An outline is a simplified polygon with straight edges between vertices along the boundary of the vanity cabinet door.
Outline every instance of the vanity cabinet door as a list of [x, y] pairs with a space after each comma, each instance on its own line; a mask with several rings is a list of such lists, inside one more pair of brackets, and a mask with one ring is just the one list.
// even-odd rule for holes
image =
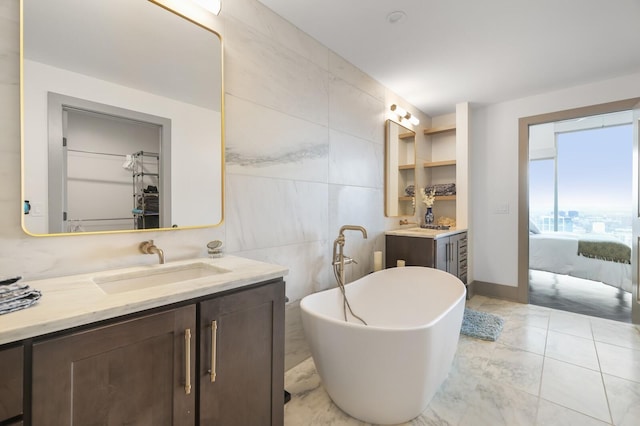
[[467, 257], [467, 232], [452, 235], [452, 236], [435, 240], [436, 250], [436, 268], [450, 273], [461, 279], [466, 285]]
[[434, 267], [434, 262], [435, 258], [434, 251], [434, 240], [430, 238], [411, 237], [403, 236], [387, 235], [385, 239], [386, 249], [385, 263], [387, 268], [396, 267], [398, 260], [404, 260], [407, 266], [415, 266]]
[[3, 421], [13, 418], [19, 418], [23, 411], [23, 346], [19, 346], [0, 350], [0, 424], [4, 424]]
[[51, 425], [149, 425], [195, 425], [195, 387], [189, 390], [188, 383], [195, 384], [195, 321], [196, 313], [195, 305], [188, 306], [50, 339], [33, 345], [32, 426]]
[[449, 238], [442, 238], [434, 240], [435, 252], [435, 268], [443, 271], [450, 272], [450, 266], [449, 257], [450, 251], [449, 242]]
[[200, 303], [200, 390], [199, 425], [245, 426], [250, 425], [283, 425], [284, 410], [284, 282], [280, 280], [257, 287], [223, 296]]

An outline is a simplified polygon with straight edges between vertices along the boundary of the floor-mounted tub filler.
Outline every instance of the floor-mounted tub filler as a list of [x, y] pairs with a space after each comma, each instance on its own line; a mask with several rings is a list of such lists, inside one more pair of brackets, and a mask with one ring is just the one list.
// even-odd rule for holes
[[374, 424], [392, 424], [406, 422], [421, 414], [448, 375], [456, 350], [463, 316], [466, 290], [462, 282], [452, 275], [436, 269], [420, 267], [390, 268], [370, 274], [345, 286], [347, 297], [354, 311], [367, 321], [368, 326], [351, 317], [345, 322], [343, 316], [343, 300], [339, 287], [306, 296], [301, 302], [302, 322], [313, 359], [324, 387], [335, 404], [352, 417]]

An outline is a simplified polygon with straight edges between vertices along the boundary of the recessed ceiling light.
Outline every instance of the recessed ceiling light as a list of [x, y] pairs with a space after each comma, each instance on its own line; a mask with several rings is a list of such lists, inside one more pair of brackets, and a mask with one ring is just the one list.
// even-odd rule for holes
[[405, 20], [406, 16], [407, 16], [405, 12], [403, 11], [393, 11], [387, 15], [387, 22], [391, 24], [395, 24]]

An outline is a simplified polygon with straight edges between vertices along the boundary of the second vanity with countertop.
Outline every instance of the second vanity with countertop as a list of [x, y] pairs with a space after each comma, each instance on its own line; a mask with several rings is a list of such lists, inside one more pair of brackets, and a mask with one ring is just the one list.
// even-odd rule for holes
[[0, 316], [0, 359], [3, 363], [0, 378], [11, 380], [11, 387], [0, 383], [0, 396], [13, 404], [7, 410], [0, 403], [0, 423], [34, 425], [87, 424], [193, 425], [204, 424], [244, 425], [248, 424], [283, 425], [285, 276], [288, 271], [283, 267], [232, 256], [217, 259], [200, 259], [26, 282], [29, 286], [42, 292], [42, 299], [30, 308]]
[[394, 230], [385, 232], [385, 247], [386, 251], [385, 262], [387, 268], [396, 266], [399, 259], [404, 261], [407, 266], [426, 266], [446, 271], [458, 277], [463, 283], [467, 284], [467, 229], [452, 229], [446, 230], [426, 229], [418, 227]]

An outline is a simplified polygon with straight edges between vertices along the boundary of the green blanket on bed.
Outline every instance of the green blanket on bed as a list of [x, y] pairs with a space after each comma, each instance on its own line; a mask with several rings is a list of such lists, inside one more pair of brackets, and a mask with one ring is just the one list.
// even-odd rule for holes
[[578, 254], [590, 258], [592, 258], [620, 263], [631, 264], [631, 248], [622, 242], [587, 240], [579, 240], [578, 245]]

